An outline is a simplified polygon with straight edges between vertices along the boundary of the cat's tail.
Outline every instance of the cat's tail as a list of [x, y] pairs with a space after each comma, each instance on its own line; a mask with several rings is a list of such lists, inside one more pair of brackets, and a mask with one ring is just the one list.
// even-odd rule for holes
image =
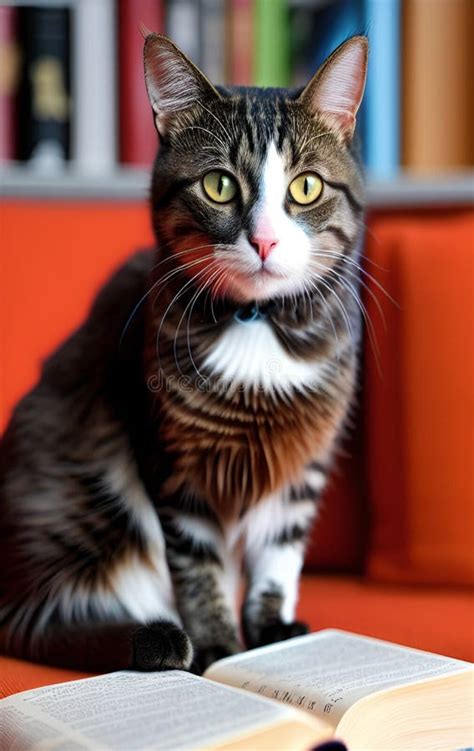
[[68, 624], [64, 623], [49, 624], [40, 634], [26, 636], [3, 625], [0, 629], [0, 652], [12, 657], [80, 671], [96, 673], [127, 669], [150, 671], [177, 669], [189, 669], [193, 660], [193, 647], [187, 634], [176, 624], [168, 620], [157, 620], [145, 625], [133, 622], [116, 623], [92, 622]]

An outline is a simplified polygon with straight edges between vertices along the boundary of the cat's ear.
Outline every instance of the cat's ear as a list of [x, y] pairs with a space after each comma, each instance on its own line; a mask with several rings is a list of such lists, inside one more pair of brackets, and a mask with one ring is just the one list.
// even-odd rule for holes
[[146, 85], [150, 102], [155, 115], [155, 123], [160, 135], [164, 135], [172, 119], [176, 114], [196, 105], [198, 101], [206, 101], [220, 97], [219, 93], [198, 68], [167, 38], [161, 35], [147, 32], [144, 47], [144, 64]]
[[365, 86], [368, 56], [368, 39], [364, 36], [354, 36], [339, 46], [326, 60], [305, 88], [300, 96], [298, 101], [314, 114], [323, 115], [327, 121], [347, 139], [352, 137], [356, 122], [356, 115], [361, 102]]

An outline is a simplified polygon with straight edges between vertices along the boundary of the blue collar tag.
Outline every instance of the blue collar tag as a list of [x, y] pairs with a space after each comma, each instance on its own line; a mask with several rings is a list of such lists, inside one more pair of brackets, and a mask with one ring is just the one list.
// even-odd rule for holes
[[266, 313], [259, 308], [258, 303], [252, 303], [244, 307], [238, 309], [234, 314], [234, 319], [238, 322], [242, 324], [246, 324], [251, 323], [258, 320], [262, 320], [267, 317]]

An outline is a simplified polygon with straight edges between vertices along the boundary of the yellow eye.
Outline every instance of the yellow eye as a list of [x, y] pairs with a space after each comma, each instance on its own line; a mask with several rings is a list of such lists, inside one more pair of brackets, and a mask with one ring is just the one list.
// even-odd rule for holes
[[222, 171], [215, 170], [206, 174], [202, 181], [203, 188], [208, 197], [214, 201], [222, 204], [230, 202], [235, 196], [237, 192], [237, 184], [234, 178]]
[[321, 179], [317, 174], [310, 172], [305, 172], [295, 178], [289, 185], [289, 192], [293, 200], [297, 203], [303, 205], [307, 205], [316, 201], [321, 195], [323, 188], [323, 183]]

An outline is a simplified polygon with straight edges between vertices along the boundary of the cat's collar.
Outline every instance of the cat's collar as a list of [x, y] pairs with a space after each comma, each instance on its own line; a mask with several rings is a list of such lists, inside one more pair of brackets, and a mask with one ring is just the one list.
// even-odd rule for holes
[[260, 320], [264, 320], [272, 313], [276, 306], [276, 302], [272, 301], [261, 303], [254, 301], [238, 309], [234, 312], [234, 319], [241, 324], [248, 324]]

